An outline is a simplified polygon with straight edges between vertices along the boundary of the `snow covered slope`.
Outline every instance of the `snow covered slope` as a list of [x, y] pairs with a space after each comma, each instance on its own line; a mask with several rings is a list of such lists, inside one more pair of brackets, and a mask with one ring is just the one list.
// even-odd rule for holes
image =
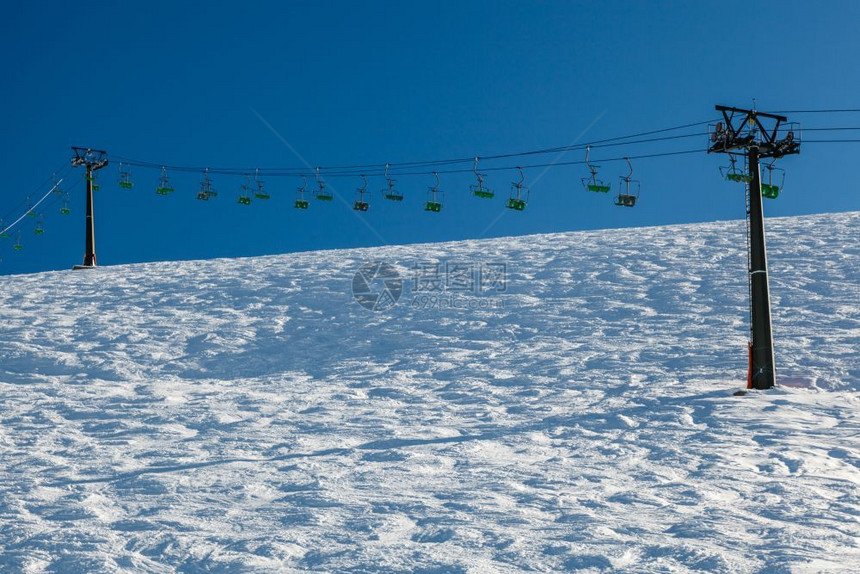
[[[135, 265], [0, 279], [0, 571], [67, 572], [151, 571], [504, 572], [530, 571], [725, 572], [860, 571], [860, 212], [767, 221], [780, 389], [733, 398], [745, 380], [747, 302], [743, 222], [575, 233], [456, 243], [300, 254], [250, 259]], [[354, 273], [372, 260], [395, 264], [404, 282], [399, 302], [385, 311], [368, 311], [352, 298]]]

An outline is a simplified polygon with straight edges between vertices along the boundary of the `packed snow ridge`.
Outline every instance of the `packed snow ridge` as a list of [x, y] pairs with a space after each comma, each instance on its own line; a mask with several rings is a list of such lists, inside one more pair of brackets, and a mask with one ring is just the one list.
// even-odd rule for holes
[[154, 263], [0, 278], [0, 570], [12, 572], [551, 572], [803, 572], [860, 570], [860, 212], [767, 220], [770, 273], [779, 388], [732, 397], [745, 383], [748, 306], [745, 229], [743, 221], [284, 255], [249, 259]]

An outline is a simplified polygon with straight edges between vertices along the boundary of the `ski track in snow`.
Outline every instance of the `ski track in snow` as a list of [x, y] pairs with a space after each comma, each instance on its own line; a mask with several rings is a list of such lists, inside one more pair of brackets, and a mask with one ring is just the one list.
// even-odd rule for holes
[[[143, 264], [0, 278], [0, 570], [35, 572], [185, 571], [470, 572], [618, 571], [623, 572], [803, 572], [860, 570], [860, 359], [860, 212], [767, 220], [779, 388], [734, 398], [746, 375], [747, 301], [744, 222], [730, 222], [297, 254], [247, 259]], [[374, 314], [352, 300], [351, 277], [363, 263], [375, 260], [396, 264], [407, 278], [416, 261], [507, 262], [507, 291], [493, 296], [501, 309], [414, 310], [408, 290], [395, 308]]]

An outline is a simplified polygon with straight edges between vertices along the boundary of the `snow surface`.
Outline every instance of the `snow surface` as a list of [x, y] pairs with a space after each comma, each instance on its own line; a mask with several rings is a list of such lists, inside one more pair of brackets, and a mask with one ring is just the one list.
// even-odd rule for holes
[[[250, 259], [148, 264], [0, 278], [0, 570], [29, 572], [200, 571], [460, 572], [577, 571], [666, 572], [860, 571], [860, 212], [767, 220], [779, 388], [734, 398], [746, 375], [747, 302], [744, 222], [730, 222], [285, 255]], [[484, 308], [415, 309], [411, 267], [429, 262], [507, 263], [505, 291], [473, 296]], [[351, 297], [353, 274], [367, 261], [396, 263], [407, 282], [401, 301], [386, 312], [367, 311]]]

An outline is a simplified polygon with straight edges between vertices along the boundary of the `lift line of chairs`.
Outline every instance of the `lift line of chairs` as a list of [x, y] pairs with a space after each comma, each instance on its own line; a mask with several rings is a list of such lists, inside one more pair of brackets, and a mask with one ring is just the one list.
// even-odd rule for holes
[[[266, 200], [270, 198], [270, 194], [264, 190], [264, 182], [259, 179], [259, 168], [251, 178], [251, 174], [246, 174], [246, 182], [240, 185], [238, 203], [242, 205], [250, 205], [253, 198]], [[530, 191], [524, 184], [525, 179], [522, 168], [518, 167], [519, 180], [511, 183], [511, 192], [506, 207], [516, 211], [523, 211], [528, 203]], [[445, 192], [440, 189], [440, 181], [438, 172], [433, 172], [436, 181], [435, 185], [427, 187], [427, 197], [424, 208], [426, 212], [441, 213]], [[473, 170], [478, 184], [469, 186], [471, 194], [480, 198], [493, 198], [496, 193], [484, 184], [486, 175], [477, 171], [479, 158], [475, 157]], [[356, 196], [352, 207], [357, 211], [368, 212], [371, 197], [366, 176], [362, 174], [362, 185], [356, 189]], [[389, 176], [390, 164], [386, 164], [384, 175], [387, 185], [381, 192], [383, 198], [389, 201], [400, 202], [404, 201], [404, 194], [396, 187], [396, 180]], [[206, 168], [196, 196], [198, 200], [207, 201], [219, 194], [214, 190], [208, 167]], [[335, 197], [328, 188], [317, 167], [315, 177], [317, 188], [313, 193], [313, 198], [319, 201], [332, 201]], [[172, 194], [176, 189], [171, 185], [167, 167], [162, 165], [160, 175], [155, 188], [156, 194], [164, 196]], [[296, 197], [294, 203], [295, 209], [308, 209], [310, 205], [306, 176], [302, 176], [302, 184], [296, 188]], [[118, 187], [131, 190], [134, 186], [129, 169], [120, 162]]]
[[[620, 190], [614, 202], [617, 206], [634, 207], [639, 199], [640, 181], [632, 179], [633, 168], [629, 158], [624, 157], [630, 172], [620, 177]], [[264, 187], [264, 182], [259, 179], [259, 168], [253, 174], [253, 182], [249, 173], [245, 183], [240, 186], [238, 203], [250, 206], [252, 198], [267, 200], [271, 197]], [[762, 197], [776, 200], [784, 186], [785, 172], [771, 163], [764, 166], [767, 171], [767, 181], [761, 181]], [[520, 178], [512, 184], [506, 207], [516, 211], [523, 211], [529, 201], [530, 189], [524, 185], [525, 177], [521, 167], [516, 167]], [[589, 162], [590, 149], [587, 145], [585, 162], [591, 175], [581, 179], [585, 191], [608, 194], [612, 186], [596, 176], [600, 167]], [[720, 167], [721, 176], [727, 181], [749, 184], [752, 179], [747, 166], [739, 167], [735, 155], [729, 155], [730, 165]], [[440, 180], [437, 172], [433, 172], [436, 184], [427, 188], [427, 196], [424, 211], [440, 214], [444, 200], [444, 191], [440, 190]], [[484, 184], [486, 175], [478, 172], [479, 157], [475, 157], [473, 170], [477, 183], [470, 186], [470, 193], [478, 198], [491, 199], [496, 193]], [[353, 206], [355, 211], [367, 212], [370, 206], [370, 195], [366, 175], [360, 175], [363, 182], [356, 190], [356, 196]], [[387, 186], [381, 190], [383, 197], [390, 201], [402, 202], [405, 196], [396, 187], [396, 181], [389, 176], [389, 164], [386, 164], [385, 175]], [[198, 200], [207, 201], [219, 194], [213, 189], [208, 167], [205, 168], [197, 196]], [[316, 168], [317, 189], [312, 193], [315, 199], [321, 201], [332, 201], [334, 196], [320, 176], [320, 168]], [[175, 191], [170, 183], [167, 168], [163, 166], [155, 189], [158, 195], [168, 196]], [[308, 209], [310, 204], [307, 198], [307, 179], [302, 175], [302, 185], [296, 189], [295, 209]], [[45, 233], [41, 214], [36, 212], [29, 196], [26, 217], [37, 219], [33, 234], [40, 235]], [[131, 190], [134, 186], [129, 169], [120, 162], [118, 186], [122, 189]], [[62, 190], [55, 177], [54, 193], [62, 197], [61, 215], [70, 215], [69, 194]], [[0, 218], [0, 239], [10, 239], [10, 234]], [[19, 251], [23, 249], [20, 230], [12, 249]], [[93, 191], [98, 191], [100, 187], [93, 173], [89, 178]]]
[[[767, 172], [767, 181], [761, 181], [761, 193], [762, 197], [770, 199], [776, 199], [784, 187], [785, 173], [782, 168], [775, 167], [774, 162], [764, 165]], [[752, 177], [749, 171], [745, 160], [743, 168], [739, 168], [737, 164], [737, 158], [733, 155], [729, 155], [730, 165], [721, 167], [720, 172], [724, 179], [728, 181], [748, 184], [752, 181]]]
[[[43, 235], [45, 231], [42, 214], [37, 212], [29, 196], [26, 201], [28, 206], [25, 212], [26, 217], [37, 220], [33, 230], [35, 235]], [[69, 196], [68, 192], [63, 191], [55, 175], [53, 176], [54, 184], [52, 190], [54, 194], [62, 197], [62, 205], [59, 210], [60, 215], [68, 215], [72, 212], [69, 207]], [[4, 225], [2, 219], [0, 219], [0, 239], [7, 239], [11, 237], [9, 232]], [[20, 252], [23, 248], [21, 231], [18, 231], [13, 249]], [[94, 182], [93, 187], [94, 191], [99, 188]]]
[[[619, 192], [614, 202], [616, 206], [627, 207], [634, 207], [639, 199], [641, 185], [639, 180], [632, 180], [633, 168], [629, 158], [624, 157], [629, 169], [628, 175], [620, 176], [620, 187]], [[590, 152], [590, 146], [586, 146], [586, 156], [585, 163], [588, 168], [591, 175], [581, 180], [583, 186], [586, 191], [601, 193], [608, 193], [611, 189], [611, 185], [597, 178], [597, 173], [600, 166], [591, 164], [589, 160]]]
[[[615, 206], [634, 207], [640, 198], [641, 182], [632, 178], [633, 168], [629, 158], [625, 157], [629, 172], [620, 177], [618, 193], [614, 200]], [[252, 199], [267, 200], [272, 196], [266, 191], [258, 169], [252, 174], [246, 174], [246, 182], [241, 185], [237, 202], [242, 205], [251, 205]], [[512, 183], [506, 207], [515, 211], [524, 211], [529, 201], [530, 191], [526, 185], [523, 169], [516, 166], [520, 178]], [[584, 189], [589, 192], [609, 193], [612, 186], [597, 177], [600, 166], [590, 163], [590, 146], [586, 146], [585, 163], [591, 175], [581, 180]], [[441, 213], [445, 193], [440, 188], [439, 173], [433, 172], [436, 184], [428, 187], [424, 210], [433, 213]], [[479, 157], [475, 157], [473, 168], [476, 183], [469, 186], [470, 194], [478, 198], [493, 199], [496, 192], [485, 184], [486, 174], [478, 171]], [[762, 183], [762, 196], [776, 199], [783, 184], [774, 182], [780, 177], [784, 180], [784, 172], [775, 177], [774, 171], [783, 172], [772, 164], [765, 166], [768, 171], [768, 183]], [[390, 177], [390, 164], [386, 164], [384, 174], [387, 185], [380, 192], [387, 201], [402, 202], [405, 195], [397, 188], [396, 180]], [[360, 174], [363, 184], [355, 190], [354, 210], [365, 212], [369, 210], [371, 197], [366, 176]], [[731, 181], [749, 183], [750, 177], [745, 169], [739, 169], [735, 156], [730, 156], [731, 165], [720, 169], [724, 179]], [[312, 193], [313, 199], [320, 201], [332, 201], [335, 195], [327, 187], [318, 167], [315, 174], [316, 188]], [[206, 167], [196, 198], [206, 202], [219, 194], [213, 189], [212, 180]], [[310, 206], [307, 178], [302, 175], [302, 184], [296, 188], [294, 208], [307, 210]], [[170, 195], [176, 190], [170, 183], [167, 167], [163, 166], [155, 190], [158, 195]], [[120, 162], [119, 167], [119, 188], [131, 190], [134, 186], [129, 169]], [[69, 214], [67, 199], [60, 213]], [[98, 190], [98, 185], [93, 179], [93, 189]]]

